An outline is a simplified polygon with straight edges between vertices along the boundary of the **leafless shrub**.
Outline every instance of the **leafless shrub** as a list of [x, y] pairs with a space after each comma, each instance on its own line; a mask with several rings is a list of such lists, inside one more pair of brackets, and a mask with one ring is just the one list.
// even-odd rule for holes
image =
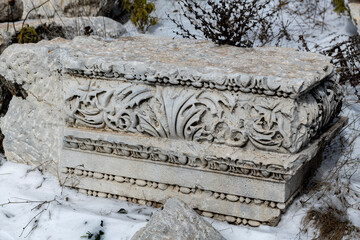
[[352, 85], [358, 85], [360, 80], [360, 35], [356, 35], [350, 37], [346, 40], [336, 44], [333, 46], [323, 51], [323, 53], [333, 58], [333, 64], [337, 67], [336, 71], [340, 74], [342, 83], [348, 82]]
[[[194, 0], [180, 0], [179, 5], [182, 11], [183, 16], [187, 18], [191, 24], [197, 31], [201, 32], [204, 37], [220, 45], [226, 44], [241, 47], [263, 46], [271, 42], [280, 37], [286, 36], [285, 32], [274, 32], [274, 25], [277, 21], [278, 17], [277, 13], [279, 9], [273, 4], [271, 0], [218, 0], [207, 0], [205, 5], [201, 4]], [[200, 37], [192, 32], [184, 26], [182, 22], [168, 16], [179, 30], [173, 32], [185, 38], [196, 38]]]
[[360, 237], [360, 230], [351, 223], [347, 218], [347, 214], [344, 209], [340, 210], [334, 206], [330, 205], [320, 209], [310, 209], [307, 213], [306, 217], [303, 219], [304, 229], [308, 229], [311, 225], [311, 227], [318, 230], [317, 235], [316, 233], [315, 239], [322, 240], [340, 240], [347, 236], [353, 235], [357, 233]]
[[351, 199], [359, 199], [358, 190], [352, 184], [352, 178], [359, 168], [360, 163], [358, 160], [360, 156], [355, 150], [356, 148], [355, 142], [360, 136], [359, 123], [360, 115], [352, 117], [352, 119], [324, 151], [323, 156], [326, 160], [326, 165], [321, 167], [317, 176], [317, 180], [312, 182], [308, 187], [305, 194], [300, 201], [303, 207], [307, 207], [309, 209], [302, 221], [302, 225], [298, 236], [301, 240], [303, 234], [308, 234], [313, 235], [313, 239], [327, 240], [348, 239], [360, 239], [360, 229], [352, 224], [348, 216], [348, 208], [356, 211], [360, 211], [359, 205], [353, 204]]
[[[353, 87], [358, 98], [360, 101], [360, 94], [357, 88], [359, 84], [360, 80], [360, 38], [359, 34], [354, 36], [351, 36], [347, 39], [338, 43], [332, 45], [321, 50], [320, 51], [324, 54], [328, 56], [332, 57], [332, 63], [334, 64], [336, 71], [340, 77], [340, 83], [343, 84], [349, 83]], [[337, 39], [334, 37], [333, 42]]]
[[325, 22], [327, 12], [331, 6], [330, 2], [325, 0], [279, 0], [279, 4], [282, 6], [282, 10], [287, 13], [291, 20], [290, 21], [294, 22], [298, 28], [297, 31], [304, 31], [308, 29], [320, 28], [324, 30], [326, 26], [326, 20]]

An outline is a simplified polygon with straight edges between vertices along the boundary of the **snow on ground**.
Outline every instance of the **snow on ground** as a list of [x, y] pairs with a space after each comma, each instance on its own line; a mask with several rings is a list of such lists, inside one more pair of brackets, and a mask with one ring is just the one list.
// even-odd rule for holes
[[[155, 209], [117, 200], [89, 197], [67, 188], [61, 188], [57, 177], [46, 173], [42, 173], [36, 168], [8, 162], [4, 162], [0, 169], [0, 240], [30, 239], [39, 240], [57, 240], [88, 239], [80, 237], [92, 233], [104, 232], [103, 239], [108, 240], [130, 239], [135, 232], [145, 225]], [[294, 203], [288, 208], [277, 227], [262, 226], [255, 228], [240, 225], [236, 226], [210, 219], [206, 219], [228, 240], [243, 239], [310, 239], [314, 236], [311, 230], [306, 233], [300, 231], [302, 227], [301, 222], [309, 208], [328, 204], [330, 202], [339, 205], [339, 199], [345, 199], [346, 211], [350, 220], [355, 226], [360, 227], [360, 126], [360, 104], [351, 87], [348, 86], [342, 116], [348, 116], [350, 125], [325, 149], [324, 160], [316, 175], [313, 179], [313, 185], [318, 182], [328, 182], [330, 188], [320, 188], [315, 191], [310, 188], [302, 195], [295, 199]], [[334, 36], [343, 34], [350, 35], [355, 33], [354, 28], [347, 17], [340, 17], [332, 11], [330, 6], [325, 19], [326, 25], [322, 27], [309, 27], [303, 31], [311, 43], [313, 48], [317, 43], [320, 47], [326, 47]], [[152, 28], [148, 34], [177, 37], [173, 32], [175, 27], [166, 16], [167, 12], [177, 18], [180, 14], [173, 11], [178, 8], [175, 0], [157, 0], [157, 9], [156, 13], [160, 20], [158, 26]], [[125, 25], [128, 30], [128, 35], [136, 35], [140, 33], [129, 23]], [[286, 46], [298, 48], [300, 43], [289, 42]], [[330, 0], [326, 0], [323, 4], [329, 4]], [[103, 220], [103, 227], [99, 226]]]

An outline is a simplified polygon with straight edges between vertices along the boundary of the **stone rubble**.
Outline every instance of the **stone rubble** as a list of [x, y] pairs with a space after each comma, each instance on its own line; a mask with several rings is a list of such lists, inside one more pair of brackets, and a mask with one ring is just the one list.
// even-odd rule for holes
[[162, 210], [155, 211], [150, 220], [145, 227], [139, 230], [131, 239], [132, 240], [208, 240], [225, 240], [225, 238], [206, 221], [199, 216], [194, 210], [178, 199], [174, 198], [167, 200]]

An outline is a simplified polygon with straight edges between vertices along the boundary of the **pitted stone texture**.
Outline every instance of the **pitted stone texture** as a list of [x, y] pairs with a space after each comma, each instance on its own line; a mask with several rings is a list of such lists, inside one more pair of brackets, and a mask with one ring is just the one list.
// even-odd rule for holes
[[[229, 90], [273, 96], [297, 98], [317, 85], [333, 72], [333, 67], [330, 62], [331, 58], [315, 53], [306, 53], [287, 48], [268, 47], [247, 49], [230, 46], [219, 46], [208, 41], [162, 38], [146, 35], [134, 37], [126, 37], [113, 42], [100, 42], [83, 39], [71, 42], [71, 47], [77, 49], [76, 53], [69, 51], [64, 64], [69, 73], [81, 74], [85, 76], [103, 76], [107, 78], [122, 76], [129, 80], [138, 79], [153, 83], [159, 78], [166, 78], [168, 83], [178, 85], [180, 80], [184, 80], [186, 85], [201, 88], [206, 87], [221, 90]], [[89, 52], [89, 48], [98, 50]]]
[[11, 22], [15, 21], [20, 20], [23, 14], [23, 4], [22, 0], [15, 0], [12, 5], [9, 4], [9, 0], [0, 0], [0, 22]]
[[195, 239], [200, 240], [225, 240], [225, 238], [207, 222], [200, 217], [197, 213], [180, 200], [174, 198], [166, 201], [163, 210], [155, 212], [146, 226], [138, 231], [132, 238], [131, 240], [191, 240]]
[[[67, 39], [71, 39], [76, 36], [80, 36], [85, 34], [85, 27], [90, 27], [91, 31], [90, 35], [93, 35], [108, 38], [118, 38], [124, 34], [126, 30], [123, 25], [109, 18], [105, 17], [86, 17], [68, 18], [64, 17], [60, 18], [56, 17], [50, 19], [30, 20], [25, 21], [30, 27], [34, 27], [38, 33], [43, 32], [40, 36], [40, 40], [45, 39], [52, 39], [58, 37], [62, 37]], [[0, 23], [0, 55], [4, 49], [10, 45], [16, 34], [12, 25], [8, 28], [8, 23]], [[21, 28], [23, 23], [21, 21], [15, 23], [15, 29], [19, 31]], [[48, 31], [44, 30], [45, 26]]]
[[[51, 172], [55, 173], [56, 168], [59, 158], [62, 140], [61, 138], [62, 126], [62, 110], [61, 112], [62, 89], [58, 71], [59, 65], [55, 56], [50, 53], [48, 48], [42, 47], [37, 47], [33, 44], [28, 45], [11, 45], [0, 57], [0, 74], [9, 82], [17, 83], [29, 95], [24, 99], [17, 97], [13, 97], [6, 115], [1, 120], [1, 130], [5, 137], [3, 144], [6, 158], [10, 161], [28, 164], [36, 166], [41, 164], [47, 165]], [[58, 39], [58, 42], [63, 40]]]

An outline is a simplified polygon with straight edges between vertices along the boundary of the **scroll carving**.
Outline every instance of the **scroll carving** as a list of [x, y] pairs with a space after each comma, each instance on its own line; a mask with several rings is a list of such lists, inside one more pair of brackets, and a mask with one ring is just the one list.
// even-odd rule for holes
[[68, 92], [66, 97], [67, 113], [67, 126], [100, 129], [107, 131], [125, 132], [163, 138], [179, 139], [188, 141], [205, 142], [216, 144], [223, 144], [233, 147], [243, 148], [252, 147], [268, 151], [296, 153], [303, 147], [339, 112], [341, 100], [340, 87], [332, 77], [310, 92], [296, 100], [276, 97], [267, 97], [251, 94], [245, 94], [227, 91], [200, 90], [189, 87], [176, 87], [156, 86], [127, 82], [119, 82], [115, 88], [107, 85], [101, 80], [93, 81], [87, 80], [85, 85], [77, 85]]

